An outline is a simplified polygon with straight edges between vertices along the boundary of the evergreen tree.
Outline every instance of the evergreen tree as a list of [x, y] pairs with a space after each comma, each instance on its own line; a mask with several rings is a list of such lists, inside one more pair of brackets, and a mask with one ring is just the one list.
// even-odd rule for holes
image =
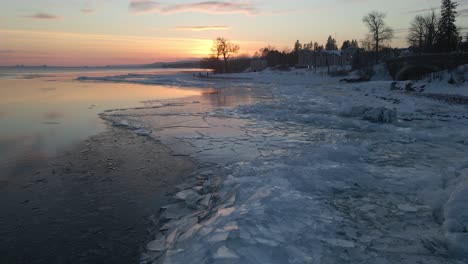
[[325, 45], [326, 50], [337, 50], [338, 48], [336, 42], [335, 38], [334, 40], [330, 35], [327, 41], [326, 46]]
[[298, 41], [300, 40], [297, 40], [294, 46], [294, 53], [298, 54], [300, 50], [301, 51], [302, 49], [302, 44]]
[[456, 10], [458, 3], [454, 1], [450, 0], [442, 0], [441, 17], [439, 23], [439, 32], [438, 37], [437, 44], [439, 51], [444, 52], [449, 52], [454, 50], [457, 48], [459, 39], [459, 32], [455, 24], [457, 12]]
[[323, 45], [319, 45], [316, 41], [314, 44], [314, 50], [317, 51], [324, 50], [324, 49]]
[[347, 40], [345, 41], [344, 41], [341, 47], [341, 50], [344, 50], [350, 48], [352, 45], [351, 41]]
[[311, 42], [304, 44], [303, 47], [304, 50], [313, 50], [314, 46], [314, 44], [311, 40]]

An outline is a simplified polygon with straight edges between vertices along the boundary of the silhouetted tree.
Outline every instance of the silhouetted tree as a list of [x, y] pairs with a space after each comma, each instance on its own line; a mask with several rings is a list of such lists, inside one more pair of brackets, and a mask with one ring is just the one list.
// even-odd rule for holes
[[[215, 59], [216, 59], [218, 65], [221, 57], [223, 61], [223, 67], [222, 72], [226, 73], [227, 71], [228, 73], [228, 62], [231, 57], [235, 54], [237, 54], [240, 49], [240, 46], [231, 42], [224, 38], [218, 37], [213, 43], [212, 50], [211, 48], [212, 53], [211, 57]], [[219, 67], [217, 67], [216, 71], [219, 71]]]
[[302, 44], [298, 41], [300, 40], [297, 40], [294, 45], [294, 47], [293, 52], [296, 53], [300, 53], [298, 52], [302, 50]]
[[439, 51], [448, 52], [452, 51], [456, 49], [459, 41], [459, 32], [455, 24], [457, 12], [456, 10], [458, 3], [454, 1], [448, 0], [442, 0], [441, 17], [439, 23], [439, 32], [437, 40], [437, 44]]
[[347, 40], [345, 40], [342, 45], [341, 48], [341, 50], [343, 50], [347, 49], [351, 47], [351, 41]]
[[319, 45], [319, 43], [315, 42], [314, 45], [314, 50], [317, 51], [324, 50], [324, 49], [323, 45]]
[[341, 50], [344, 50], [350, 48], [359, 48], [357, 40], [345, 40], [342, 45], [341, 48]]
[[369, 33], [367, 37], [368, 43], [372, 43], [375, 54], [376, 62], [377, 63], [379, 59], [379, 53], [380, 49], [383, 44], [392, 40], [393, 36], [393, 30], [387, 26], [384, 20], [386, 16], [384, 13], [373, 11], [364, 17], [363, 20], [364, 24], [368, 27]]
[[425, 20], [423, 16], [419, 15], [414, 18], [414, 19], [409, 29], [409, 33], [407, 38], [408, 44], [418, 51], [420, 53], [422, 53], [424, 47], [426, 32]]
[[337, 47], [336, 40], [330, 36], [329, 36], [327, 40], [327, 42], [325, 48], [327, 50], [335, 50], [339, 49]]
[[303, 47], [304, 50], [313, 50], [314, 48], [314, 44], [311, 40], [311, 42], [304, 44]]

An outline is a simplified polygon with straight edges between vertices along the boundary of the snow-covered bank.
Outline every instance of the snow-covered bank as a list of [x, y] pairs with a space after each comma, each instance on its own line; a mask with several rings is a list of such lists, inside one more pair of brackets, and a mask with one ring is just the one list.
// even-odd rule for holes
[[[157, 108], [116, 110], [103, 115], [111, 122], [142, 125], [178, 155], [187, 155], [210, 167], [211, 173], [194, 172], [189, 185], [182, 186], [174, 198], [174, 205], [167, 208], [172, 215], [169, 222], [148, 246], [143, 262], [172, 263], [465, 263], [468, 255], [468, 204], [466, 200], [468, 187], [468, 134], [468, 114], [466, 105], [451, 105], [423, 97], [412, 96], [404, 91], [392, 90], [388, 81], [347, 84], [339, 83], [338, 79], [302, 71], [257, 73], [230, 75], [238, 80], [209, 80], [210, 86], [215, 88], [244, 87], [271, 92], [273, 100], [234, 108], [226, 107], [212, 109], [201, 106], [194, 111], [189, 102]], [[192, 79], [201, 86], [206, 80]]]

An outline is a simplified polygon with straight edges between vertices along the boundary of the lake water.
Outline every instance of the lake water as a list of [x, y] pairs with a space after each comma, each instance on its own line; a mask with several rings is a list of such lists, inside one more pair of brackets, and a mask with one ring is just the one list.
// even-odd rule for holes
[[198, 90], [184, 89], [155, 85], [146, 85], [123, 83], [83, 82], [74, 80], [79, 76], [106, 76], [131, 73], [160, 74], [174, 74], [182, 71], [171, 69], [150, 70], [140, 69], [52, 69], [40, 68], [36, 69], [6, 68], [0, 68], [0, 168], [3, 172], [8, 171], [7, 167], [15, 167], [16, 162], [34, 161], [40, 159], [45, 159], [56, 154], [72, 145], [104, 130], [106, 125], [99, 119], [98, 114], [107, 109], [139, 106], [142, 100], [178, 98], [201, 94]]
[[[88, 69], [10, 69], [0, 68], [0, 209], [0, 263], [137, 263], [141, 247], [148, 241], [148, 226], [153, 227], [151, 216], [158, 212], [160, 206], [169, 203], [168, 195], [183, 176], [196, 169], [196, 165], [189, 158], [170, 154], [169, 148], [125, 129], [110, 127], [106, 133], [106, 125], [97, 115], [107, 109], [126, 108], [152, 104], [147, 100], [159, 100], [185, 98], [180, 100], [189, 103], [166, 111], [206, 112], [219, 107], [234, 107], [240, 104], [250, 104], [266, 98], [271, 93], [247, 84], [241, 86], [219, 81], [215, 86], [208, 78], [192, 79], [192, 73], [185, 70]], [[130, 74], [157, 74], [159, 82], [167, 85], [147, 85], [118, 82], [75, 81], [78, 76], [106, 76], [125, 75]], [[171, 84], [188, 86], [183, 88], [170, 86]], [[165, 120], [179, 125], [179, 120]]]

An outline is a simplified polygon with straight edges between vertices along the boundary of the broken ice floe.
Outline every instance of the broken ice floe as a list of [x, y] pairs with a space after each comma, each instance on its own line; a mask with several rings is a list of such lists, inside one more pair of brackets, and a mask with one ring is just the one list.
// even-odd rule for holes
[[397, 111], [394, 109], [390, 109], [383, 107], [356, 106], [353, 106], [349, 111], [341, 113], [343, 116], [354, 117], [361, 117], [365, 120], [376, 123], [393, 123], [397, 121]]

